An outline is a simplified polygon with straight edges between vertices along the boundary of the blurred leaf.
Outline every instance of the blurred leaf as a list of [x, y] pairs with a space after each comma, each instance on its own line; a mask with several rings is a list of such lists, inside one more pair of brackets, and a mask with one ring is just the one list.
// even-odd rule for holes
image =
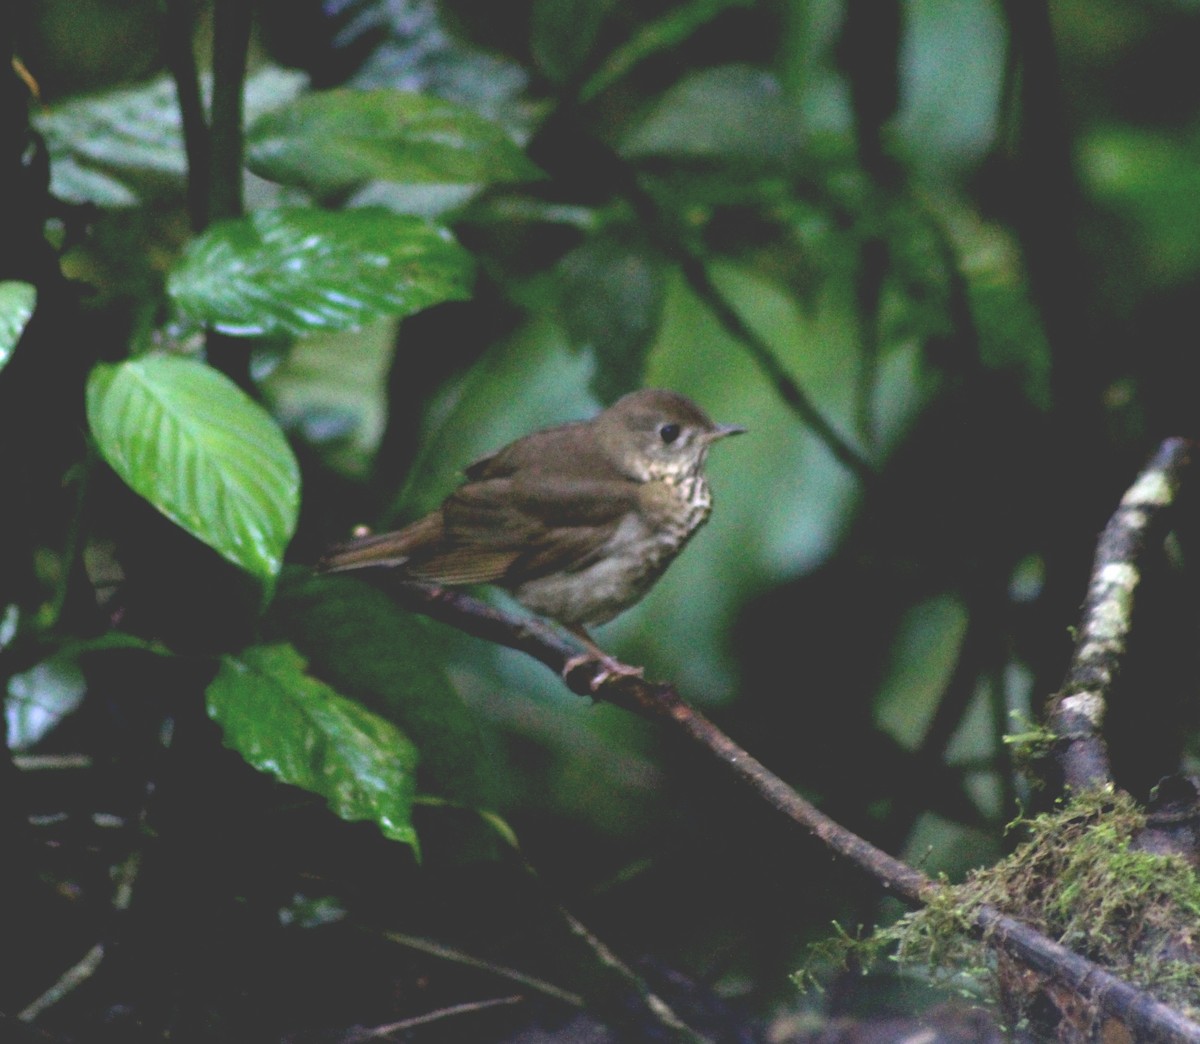
[[947, 222], [959, 259], [960, 272], [965, 280], [982, 362], [992, 369], [1014, 371], [1020, 375], [1022, 391], [1028, 400], [1043, 410], [1050, 409], [1050, 381], [1051, 355], [1040, 311], [1032, 299], [1020, 250], [1012, 234], [1005, 228], [981, 220], [972, 212], [951, 214], [947, 211]]
[[20, 339], [29, 320], [33, 314], [37, 298], [36, 288], [28, 283], [16, 281], [2, 281], [0, 285], [0, 370], [4, 367]]
[[477, 722], [449, 682], [436, 624], [399, 609], [384, 593], [358, 578], [342, 576], [314, 576], [304, 570], [285, 576], [265, 624], [273, 633], [286, 634], [308, 658], [314, 670], [343, 692], [395, 719], [416, 744], [432, 783], [441, 794], [470, 804], [488, 804], [491, 787], [490, 761]]
[[276, 575], [297, 521], [300, 482], [297, 462], [274, 420], [228, 378], [201, 362], [179, 357], [155, 356], [95, 366], [87, 383], [87, 416], [93, 436], [104, 459], [131, 488], [178, 525], [235, 564], [268, 582]]
[[645, 119], [622, 143], [621, 152], [630, 157], [669, 155], [775, 165], [792, 163], [799, 154], [801, 130], [796, 110], [770, 73], [750, 66], [732, 65], [707, 69], [691, 74], [664, 94]]
[[13, 750], [24, 750], [33, 746], [82, 703], [86, 688], [84, 676], [74, 656], [58, 654], [9, 679], [5, 706], [8, 746]]
[[259, 770], [325, 798], [333, 812], [347, 821], [373, 821], [387, 838], [403, 842], [419, 853], [411, 812], [416, 786], [417, 750], [396, 726], [306, 674], [306, 661], [289, 645], [253, 646], [237, 656], [222, 656], [220, 669], [206, 691], [208, 714], [222, 727], [226, 744]]
[[259, 381], [272, 413], [288, 431], [297, 430], [333, 468], [346, 474], [365, 476], [384, 429], [387, 414], [386, 379], [396, 344], [397, 321], [389, 320], [373, 324], [360, 331], [314, 334], [295, 341], [280, 364]]
[[[308, 75], [293, 69], [286, 69], [264, 64], [248, 74], [243, 93], [244, 119], [247, 126], [265, 113], [287, 104], [299, 96], [308, 84]], [[202, 86], [206, 93], [210, 90], [209, 78], [204, 76]]]
[[386, 316], [404, 316], [445, 300], [469, 297], [473, 260], [445, 230], [414, 217], [373, 209], [335, 212], [300, 208], [256, 211], [248, 216], [219, 223], [191, 242], [168, 278], [168, 291], [186, 318], [236, 335], [303, 334], [325, 329], [352, 329]]
[[915, 606], [907, 612], [893, 643], [890, 666], [885, 681], [876, 697], [874, 717], [879, 727], [890, 734], [907, 750], [915, 750], [920, 744], [937, 708], [955, 664], [968, 621], [966, 611], [959, 600], [949, 595], [928, 600]]
[[979, 160], [995, 140], [1008, 40], [1001, 12], [990, 0], [913, 0], [905, 5], [904, 37], [901, 49], [901, 108], [891, 125], [905, 145], [909, 160], [916, 166], [927, 168], [959, 167]]
[[[172, 79], [165, 75], [145, 84], [69, 101], [34, 116], [33, 124], [46, 141], [52, 175], [51, 192], [71, 202], [92, 202], [99, 206], [128, 206], [136, 202], [136, 192], [126, 183], [105, 171], [137, 171], [182, 178], [186, 171], [186, 158], [176, 88]], [[245, 87], [245, 108], [247, 120], [296, 96], [307, 80], [302, 73], [266, 66], [249, 77]]]
[[1139, 263], [1130, 266], [1150, 287], [1171, 286], [1192, 278], [1200, 263], [1200, 218], [1194, 203], [1200, 188], [1200, 145], [1193, 136], [1182, 138], [1154, 130], [1129, 127], [1110, 127], [1092, 133], [1084, 141], [1081, 156], [1081, 174], [1095, 199], [1131, 223], [1139, 246]]
[[117, 169], [140, 169], [181, 176], [187, 171], [175, 84], [165, 75], [145, 84], [69, 101], [38, 114], [33, 123], [46, 140], [53, 166], [59, 152], [66, 153], [81, 160]]
[[589, 238], [560, 261], [561, 312], [566, 330], [577, 348], [590, 348], [596, 352], [597, 366], [591, 383], [600, 402], [610, 402], [641, 385], [646, 355], [654, 340], [661, 317], [665, 285], [662, 261], [646, 249], [615, 234]]
[[430, 94], [462, 104], [513, 129], [527, 122], [527, 115], [515, 104], [527, 81], [527, 74], [519, 64], [464, 44], [443, 26], [438, 0], [330, 0], [325, 7], [331, 17], [346, 20], [333, 44], [362, 53], [369, 50], [367, 59], [359, 61], [351, 84], [358, 87], [383, 87]]
[[130, 187], [116, 177], [82, 164], [74, 156], [62, 155], [53, 160], [51, 178], [51, 192], [57, 198], [69, 203], [90, 203], [98, 207], [112, 209], [135, 206], [138, 202], [138, 195]]
[[535, 0], [531, 15], [530, 46], [534, 60], [551, 81], [562, 84], [579, 70], [586, 60], [594, 45], [601, 25], [612, 6], [612, 0]]
[[580, 92], [581, 100], [586, 101], [613, 84], [646, 58], [658, 52], [680, 44], [699, 28], [727, 9], [733, 7], [750, 6], [754, 0], [692, 0], [682, 6], [673, 8], [660, 18], [641, 27], [630, 40], [613, 52], [600, 68], [585, 84]]
[[322, 193], [342, 191], [373, 179], [405, 183], [480, 184], [534, 179], [540, 173], [501, 128], [459, 105], [428, 96], [384, 89], [367, 91], [339, 89], [305, 95], [291, 105], [262, 116], [247, 132], [247, 166], [262, 177]]

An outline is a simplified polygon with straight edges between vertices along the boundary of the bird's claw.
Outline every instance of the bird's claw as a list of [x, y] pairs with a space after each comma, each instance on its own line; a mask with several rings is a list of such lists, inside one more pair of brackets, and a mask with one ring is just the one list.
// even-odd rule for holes
[[611, 678], [633, 677], [644, 678], [644, 668], [628, 665], [607, 656], [599, 656], [589, 653], [583, 653], [570, 658], [562, 668], [562, 679], [569, 681], [570, 675], [583, 666], [588, 665], [601, 664], [601, 669], [594, 673], [588, 684], [589, 689], [594, 693]]

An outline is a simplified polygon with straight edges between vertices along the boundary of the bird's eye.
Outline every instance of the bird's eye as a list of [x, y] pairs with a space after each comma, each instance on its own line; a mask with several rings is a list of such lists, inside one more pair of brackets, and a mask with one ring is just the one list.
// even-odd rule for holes
[[664, 444], [670, 445], [679, 437], [681, 429], [679, 425], [675, 423], [665, 423], [659, 429], [659, 434]]

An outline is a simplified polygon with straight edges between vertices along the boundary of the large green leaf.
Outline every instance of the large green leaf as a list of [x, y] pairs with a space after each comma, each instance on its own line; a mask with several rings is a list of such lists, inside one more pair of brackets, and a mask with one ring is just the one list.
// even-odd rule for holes
[[[149, 82], [67, 101], [34, 116], [33, 123], [46, 142], [52, 174], [51, 189], [56, 196], [75, 202], [91, 202], [101, 206], [128, 206], [136, 203], [137, 195], [125, 180], [106, 171], [136, 172], [179, 179], [186, 173], [186, 159], [176, 85], [170, 77], [164, 75]], [[245, 88], [245, 108], [247, 121], [295, 96], [307, 80], [303, 74], [266, 65], [248, 78]], [[210, 91], [207, 78], [202, 86], [206, 94]]]
[[355, 328], [385, 316], [403, 316], [448, 299], [467, 298], [473, 269], [470, 255], [455, 243], [448, 231], [415, 218], [375, 208], [337, 212], [298, 208], [257, 211], [248, 216], [219, 223], [192, 242], [168, 277], [168, 290], [184, 316], [230, 334], [302, 334], [318, 330]]
[[368, 820], [375, 823], [386, 837], [406, 843], [417, 852], [417, 838], [411, 819], [418, 755], [415, 747], [396, 726], [306, 674], [306, 662], [290, 645], [254, 646], [237, 656], [223, 656], [220, 669], [206, 692], [208, 714], [222, 727], [226, 743], [257, 769], [323, 797], [338, 816], [349, 821]]
[[33, 313], [37, 296], [35, 287], [27, 283], [15, 281], [0, 282], [0, 369], [6, 364]]
[[95, 366], [87, 383], [88, 422], [103, 457], [129, 486], [182, 528], [246, 570], [269, 581], [279, 572], [283, 552], [295, 528], [299, 499], [299, 470], [294, 456], [276, 423], [228, 378], [199, 361], [177, 357], [157, 356]]
[[256, 173], [268, 179], [322, 193], [344, 190], [372, 180], [412, 183], [483, 184], [536, 178], [539, 172], [501, 128], [463, 107], [434, 97], [385, 89], [365, 91], [341, 89], [305, 95], [290, 105], [262, 116], [247, 132], [247, 165]]
[[418, 745], [429, 785], [442, 795], [470, 805], [489, 805], [494, 802], [494, 764], [476, 718], [447, 677], [447, 628], [399, 608], [385, 593], [353, 576], [314, 576], [306, 570], [286, 570], [264, 624], [268, 636], [288, 636], [317, 672], [343, 693], [387, 714]]

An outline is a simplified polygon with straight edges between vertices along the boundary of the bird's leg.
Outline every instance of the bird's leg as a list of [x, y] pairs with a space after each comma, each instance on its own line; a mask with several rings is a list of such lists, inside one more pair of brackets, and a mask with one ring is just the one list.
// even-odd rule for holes
[[589, 652], [568, 659], [561, 672], [564, 680], [576, 669], [584, 664], [599, 661], [603, 669], [593, 679], [590, 686], [593, 692], [611, 677], [644, 677], [644, 668], [625, 664], [608, 654], [597, 645], [582, 626], [572, 625], [563, 625]]

